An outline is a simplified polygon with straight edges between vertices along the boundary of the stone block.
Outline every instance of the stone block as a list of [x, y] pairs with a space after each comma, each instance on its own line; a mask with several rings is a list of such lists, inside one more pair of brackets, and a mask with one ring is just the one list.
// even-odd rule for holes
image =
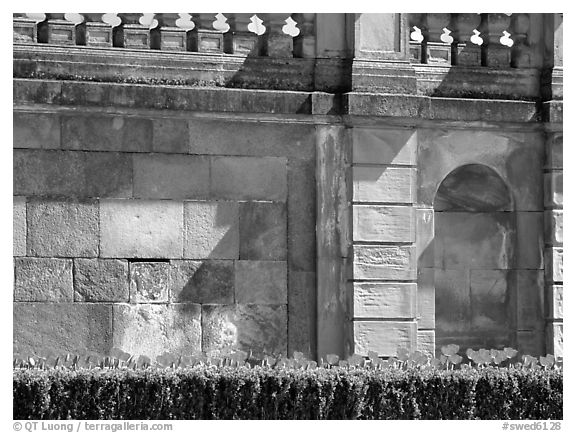
[[165, 153], [188, 153], [189, 132], [188, 127], [188, 121], [184, 119], [174, 119], [160, 118], [152, 120], [153, 128], [152, 149], [154, 152]]
[[211, 155], [266, 156], [300, 158], [306, 159], [315, 157], [315, 129], [313, 125], [293, 124], [283, 124], [268, 122], [252, 122], [197, 119], [189, 119], [190, 142], [189, 153]]
[[395, 356], [398, 348], [406, 348], [411, 352], [416, 350], [417, 346], [417, 322], [399, 321], [354, 321], [354, 353], [362, 356], [366, 356], [370, 350], [377, 352], [379, 356]]
[[546, 354], [545, 347], [545, 333], [540, 329], [539, 331], [518, 331], [516, 335], [516, 340], [517, 344], [516, 348], [519, 352], [516, 359], [521, 360], [522, 355], [528, 355], [538, 357]]
[[508, 272], [514, 272], [514, 283], [516, 286], [516, 295], [517, 315], [517, 322], [516, 326], [518, 330], [533, 330], [537, 329], [541, 330], [543, 327], [543, 321], [545, 314], [545, 299], [544, 276], [542, 270], [517, 270]]
[[552, 354], [558, 358], [563, 358], [563, 323], [556, 322], [552, 322], [547, 324], [546, 333], [546, 352]]
[[112, 309], [110, 305], [98, 304], [70, 303], [14, 303], [13, 308], [13, 343], [15, 352], [24, 352], [28, 351], [39, 354], [44, 351], [49, 350], [59, 353], [76, 353], [85, 350], [104, 355], [108, 354], [112, 347]]
[[353, 205], [353, 237], [354, 241], [381, 242], [415, 242], [415, 225], [413, 208], [404, 206]]
[[368, 246], [356, 245], [353, 247], [354, 253], [354, 266], [353, 264], [354, 279], [405, 280], [416, 280], [416, 250], [414, 246]]
[[297, 271], [316, 271], [316, 179], [315, 172], [316, 168], [314, 160], [301, 160], [293, 159], [288, 161], [288, 197], [287, 201], [288, 211], [288, 255], [289, 269]]
[[311, 359], [316, 358], [316, 318], [317, 314], [316, 309], [316, 272], [296, 272], [289, 269], [288, 276], [288, 355], [292, 355], [295, 350], [303, 353]]
[[286, 260], [287, 254], [287, 232], [286, 209], [284, 203], [275, 203], [246, 202], [240, 204], [240, 247], [239, 254], [241, 260], [272, 260], [281, 261]]
[[13, 256], [26, 256], [26, 236], [27, 232], [26, 221], [26, 197], [13, 197]]
[[98, 236], [99, 212], [97, 200], [88, 200], [78, 201], [46, 199], [30, 199], [27, 204], [28, 250], [28, 255], [50, 257], [98, 257]]
[[508, 296], [507, 271], [499, 270], [470, 270], [470, 306], [472, 330], [476, 330], [484, 332], [493, 331], [497, 331], [508, 328], [509, 321]]
[[101, 257], [114, 258], [118, 257], [123, 258], [135, 257], [146, 258], [181, 258], [183, 250], [183, 207], [182, 202], [153, 200], [118, 200], [109, 199], [100, 201], [100, 251]]
[[129, 302], [129, 293], [128, 262], [124, 260], [106, 259], [80, 259], [74, 259], [74, 301], [79, 302]]
[[420, 329], [433, 329], [435, 326], [435, 270], [432, 268], [418, 268], [418, 275], [417, 301], [418, 327]]
[[44, 114], [40, 113], [27, 113], [15, 111], [13, 114], [13, 148], [43, 149], [60, 149], [60, 117], [56, 114], [48, 113]]
[[15, 258], [14, 301], [19, 302], [25, 301], [48, 302], [71, 302], [73, 298], [72, 259], [42, 258]]
[[180, 260], [171, 260], [170, 291], [170, 298], [172, 302], [182, 303], [217, 304], [230, 304], [234, 302], [234, 262], [231, 260], [206, 260], [202, 261]]
[[455, 270], [435, 269], [434, 274], [435, 306], [435, 328], [437, 333], [443, 335], [448, 335], [455, 332], [468, 331], [471, 327], [471, 314], [469, 273], [468, 269]]
[[412, 319], [416, 317], [416, 284], [412, 283], [354, 283], [354, 315], [355, 319], [359, 318], [400, 319], [408, 318]]
[[416, 229], [416, 242], [418, 261], [418, 267], [434, 267], [434, 239], [435, 235], [434, 226], [434, 209], [419, 209], [415, 209]]
[[391, 167], [382, 166], [376, 167], [361, 167], [355, 166], [352, 168], [353, 176], [353, 200], [356, 202], [372, 202], [412, 204], [415, 200], [415, 178], [416, 170], [411, 168]]
[[228, 348], [236, 348], [247, 352], [251, 350], [255, 354], [267, 353], [287, 356], [287, 312], [286, 305], [202, 305], [202, 350], [206, 352]]
[[371, 129], [355, 127], [352, 131], [353, 146], [352, 147], [353, 163], [380, 164], [411, 165], [415, 165], [417, 142], [417, 134], [416, 130], [410, 129]]
[[81, 115], [62, 116], [62, 148], [76, 150], [134, 152], [152, 152], [152, 121], [148, 119], [120, 116], [116, 115], [108, 116], [93, 115], [89, 116]]
[[551, 285], [546, 288], [546, 296], [547, 314], [548, 318], [553, 319], [563, 319], [563, 285]]
[[551, 247], [549, 248], [545, 248], [544, 254], [545, 260], [545, 278], [547, 282], [563, 282], [563, 248], [559, 247]]
[[563, 208], [563, 170], [555, 170], [548, 173], [544, 173], [544, 206], [547, 208]]
[[237, 259], [239, 255], [239, 206], [237, 202], [184, 202], [184, 257], [194, 259], [214, 258], [227, 259]]
[[285, 201], [287, 193], [287, 163], [286, 158], [276, 157], [213, 157], [211, 169], [211, 193], [214, 198], [240, 200], [264, 200]]
[[287, 304], [287, 263], [284, 261], [251, 261], [241, 260], [235, 262], [235, 302], [241, 304]]
[[563, 169], [563, 134], [557, 134], [559, 135], [554, 134], [547, 140], [546, 147], [546, 168], [553, 169]]
[[130, 264], [130, 281], [129, 286], [131, 303], [165, 303], [169, 301], [170, 264], [166, 262], [134, 262]]
[[418, 330], [417, 339], [417, 350], [431, 355], [435, 355], [435, 330], [428, 330], [424, 331]]
[[517, 230], [516, 239], [516, 267], [520, 269], [543, 269], [544, 229], [544, 220], [542, 212], [516, 212], [516, 219]]
[[93, 152], [79, 152], [48, 150], [31, 150], [15, 150], [13, 161], [13, 189], [15, 195], [74, 197], [84, 198], [93, 197], [132, 197], [132, 160], [131, 155], [115, 153]]
[[545, 243], [550, 245], [557, 246], [561, 246], [563, 243], [563, 210], [550, 210], [544, 212]]
[[142, 354], [148, 356], [153, 360], [159, 355], [168, 352], [172, 354], [191, 355], [200, 352], [202, 335], [201, 324], [201, 310], [198, 304], [173, 304], [169, 305], [149, 304], [129, 305], [116, 303], [113, 307], [114, 322], [113, 329], [113, 345], [131, 354], [136, 355]]
[[210, 185], [210, 163], [207, 157], [187, 155], [176, 155], [146, 154], [146, 155], [133, 155], [134, 185], [134, 197], [150, 199], [189, 199], [208, 198]]

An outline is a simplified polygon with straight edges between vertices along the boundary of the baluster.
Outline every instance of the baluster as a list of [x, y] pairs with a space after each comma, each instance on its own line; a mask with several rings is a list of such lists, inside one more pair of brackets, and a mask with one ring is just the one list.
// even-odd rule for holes
[[498, 68], [510, 67], [511, 53], [510, 46], [502, 44], [508, 40], [506, 34], [509, 32], [504, 32], [510, 27], [510, 14], [498, 13], [500, 14], [482, 14], [482, 23], [484, 44], [482, 46], [482, 62], [483, 66]]
[[426, 59], [428, 64], [439, 64], [450, 65], [452, 50], [451, 44], [453, 41], [453, 37], [449, 35], [450, 31], [443, 30], [450, 25], [451, 15], [446, 13], [442, 14], [436, 13], [426, 14], [427, 41], [426, 44]]
[[481, 46], [482, 40], [478, 35], [480, 34], [477, 29], [480, 25], [481, 21], [481, 15], [476, 13], [467, 13], [465, 14], [455, 14], [454, 21], [454, 28], [455, 26], [454, 37], [456, 43], [453, 44], [453, 64], [457, 65], [472, 66], [481, 66]]
[[38, 37], [38, 26], [46, 19], [46, 15], [42, 13], [38, 14], [33, 14], [17, 13], [13, 15], [13, 43], [35, 43], [39, 42]]
[[293, 19], [297, 22], [300, 29], [300, 34], [294, 38], [294, 57], [313, 58], [316, 56], [316, 46], [315, 25], [316, 13], [300, 13], [298, 14], [293, 14]]
[[84, 19], [83, 31], [85, 44], [88, 46], [103, 47], [113, 47], [113, 29], [121, 23], [120, 18], [115, 14], [91, 13], [83, 13]]
[[149, 49], [151, 44], [150, 30], [157, 25], [157, 20], [155, 20], [147, 14], [137, 13], [119, 13], [118, 16], [122, 19], [122, 24], [116, 28], [114, 45], [120, 47], [136, 49]]
[[234, 54], [259, 55], [259, 40], [258, 35], [249, 31], [248, 26], [251, 22], [251, 17], [255, 14], [247, 13], [239, 13], [235, 14], [226, 14], [231, 30], [224, 35], [224, 45], [226, 53]]
[[158, 20], [159, 24], [158, 28], [159, 38], [159, 47], [161, 50], [172, 51], [187, 51], [192, 50], [191, 33], [190, 31], [195, 27], [195, 25], [190, 14], [184, 13], [167, 14], [158, 14]]
[[47, 14], [47, 19], [40, 31], [43, 33], [41, 38], [50, 44], [67, 45], [72, 45], [76, 44], [76, 26], [84, 19], [78, 14]]
[[408, 19], [409, 19], [410, 33], [410, 61], [417, 63], [425, 63], [426, 42], [425, 41], [423, 32], [424, 24], [423, 25], [424, 17], [422, 13], [410, 13]]
[[192, 16], [196, 25], [192, 33], [192, 47], [193, 51], [202, 52], [223, 53], [223, 33], [214, 28], [214, 24], [217, 14], [213, 13], [202, 13], [200, 14], [193, 14]]
[[287, 13], [269, 13], [267, 14], [263, 14], [268, 25], [268, 30], [264, 35], [263, 41], [264, 43], [264, 55], [271, 57], [293, 57], [293, 37], [284, 33], [283, 28], [286, 24], [286, 20], [291, 16]]
[[514, 44], [511, 53], [512, 59], [511, 63], [514, 68], [524, 68], [531, 67], [533, 62], [533, 53], [528, 38], [528, 33], [530, 29], [530, 18], [529, 14], [524, 13], [512, 14], [514, 34], [513, 38]]

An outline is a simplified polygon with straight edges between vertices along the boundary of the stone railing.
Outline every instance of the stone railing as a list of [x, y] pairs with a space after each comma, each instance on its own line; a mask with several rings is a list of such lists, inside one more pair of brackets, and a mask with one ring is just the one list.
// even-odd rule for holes
[[409, 14], [411, 60], [417, 63], [440, 65], [483, 66], [494, 68], [527, 68], [540, 66], [541, 56], [538, 51], [538, 44], [542, 25], [535, 20], [542, 19], [536, 14], [519, 13], [515, 14], [475, 13], [456, 14], [444, 13], [434, 13], [432, 14]]
[[266, 14], [238, 13], [202, 13], [198, 14], [180, 13], [147, 14], [141, 13], [89, 13], [49, 14], [40, 13], [36, 14], [13, 14], [13, 39], [15, 44], [43, 44], [103, 47], [113, 47], [129, 49], [152, 49], [164, 51], [183, 51], [207, 53], [220, 53], [274, 57], [315, 57], [315, 14], [270, 13]]

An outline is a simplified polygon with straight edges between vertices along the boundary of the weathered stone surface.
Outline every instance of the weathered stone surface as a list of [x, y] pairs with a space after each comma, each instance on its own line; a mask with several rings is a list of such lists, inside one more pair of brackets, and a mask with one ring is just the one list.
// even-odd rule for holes
[[316, 271], [316, 183], [315, 179], [316, 161], [312, 159], [307, 161], [292, 159], [288, 161], [288, 197], [287, 201], [288, 211], [288, 254], [289, 268], [298, 271]]
[[390, 167], [383, 166], [377, 167], [361, 167], [355, 166], [352, 168], [353, 174], [353, 200], [359, 202], [405, 203], [413, 203], [415, 200], [415, 179], [416, 171], [410, 168]]
[[251, 261], [241, 260], [235, 262], [235, 299], [238, 304], [287, 304], [287, 263], [284, 261]]
[[57, 196], [86, 198], [91, 197], [132, 197], [132, 159], [130, 155], [110, 152], [79, 152], [48, 150], [31, 150], [15, 150], [13, 161], [13, 189], [15, 195], [38, 196]]
[[417, 348], [417, 323], [405, 321], [400, 322], [388, 321], [354, 321], [354, 353], [359, 355], [366, 356], [369, 351], [375, 351], [381, 356], [395, 356], [398, 348], [402, 347], [407, 349], [412, 352]]
[[547, 141], [546, 148], [546, 168], [555, 169], [563, 169], [563, 134], [551, 136]]
[[213, 258], [230, 259], [237, 259], [239, 255], [239, 206], [237, 202], [184, 202], [184, 257], [195, 259]]
[[551, 210], [549, 211], [545, 211], [544, 216], [545, 226], [544, 224], [545, 232], [545, 242], [554, 246], [558, 246], [563, 244], [563, 210]]
[[28, 246], [28, 254], [33, 256], [56, 257], [98, 257], [98, 236], [99, 212], [97, 200], [67, 201], [48, 199], [29, 199], [27, 206]]
[[316, 273], [312, 272], [296, 272], [289, 269], [288, 276], [288, 355], [292, 355], [295, 350], [303, 353], [312, 359], [316, 356], [316, 290]]
[[431, 355], [435, 354], [435, 330], [426, 330], [424, 331], [418, 330], [417, 341], [417, 350]]
[[136, 262], [130, 264], [130, 281], [129, 285], [130, 291], [130, 303], [164, 303], [169, 301], [170, 264], [165, 262]]
[[389, 319], [412, 318], [416, 318], [416, 284], [410, 283], [354, 283], [354, 318], [382, 318]]
[[423, 209], [419, 208], [415, 209], [416, 229], [416, 243], [419, 267], [434, 267], [434, 238], [435, 234], [434, 229], [434, 209]]
[[544, 227], [544, 220], [542, 212], [516, 212], [516, 267], [520, 269], [543, 269]]
[[211, 171], [211, 193], [214, 198], [242, 200], [266, 200], [285, 201], [287, 192], [287, 163], [286, 158], [276, 157], [213, 157]]
[[552, 354], [557, 357], [563, 357], [563, 323], [554, 322], [547, 324], [546, 333], [546, 352]]
[[450, 336], [459, 332], [468, 332], [471, 327], [470, 321], [471, 317], [469, 270], [454, 270], [434, 269], [435, 308], [435, 322], [436, 336], [441, 338]]
[[305, 159], [313, 157], [315, 152], [314, 125], [288, 124], [282, 124], [267, 122], [246, 122], [200, 119], [193, 119], [188, 122], [190, 133], [190, 143], [189, 152], [193, 154], [255, 156], [269, 156], [301, 158]]
[[418, 274], [417, 303], [418, 311], [418, 329], [433, 329], [435, 326], [435, 284], [434, 280], [435, 276], [435, 270], [432, 268], [418, 268]]
[[15, 273], [14, 298], [15, 302], [24, 301], [51, 302], [68, 302], [73, 300], [72, 265], [72, 259], [42, 258], [15, 258]]
[[518, 331], [516, 335], [517, 345], [516, 347], [519, 352], [519, 359], [523, 355], [529, 355], [538, 357], [545, 355], [545, 336], [543, 330], [535, 331]]
[[281, 261], [286, 260], [287, 254], [286, 248], [287, 244], [287, 233], [286, 208], [283, 203], [272, 203], [246, 202], [240, 204], [240, 260], [274, 260]]
[[206, 260], [202, 261], [180, 260], [172, 260], [170, 272], [170, 298], [172, 302], [182, 303], [217, 304], [230, 304], [234, 302], [234, 262], [230, 260]]
[[551, 285], [546, 288], [546, 293], [547, 301], [546, 299], [547, 311], [546, 313], [549, 318], [554, 319], [563, 319], [563, 285]]
[[353, 235], [354, 241], [395, 242], [415, 242], [415, 225], [413, 208], [404, 206], [386, 206], [364, 205], [353, 205]]
[[74, 259], [74, 300], [77, 302], [129, 302], [128, 266], [128, 262], [124, 260], [104, 259], [80, 259]]
[[100, 255], [104, 257], [181, 258], [183, 249], [183, 206], [181, 202], [152, 200], [101, 200], [100, 207]]
[[210, 163], [207, 157], [187, 155], [175, 155], [148, 154], [144, 155], [134, 155], [134, 181], [134, 197], [153, 199], [187, 199], [208, 198], [210, 185]]
[[352, 151], [353, 159], [353, 163], [380, 164], [415, 165], [417, 141], [417, 132], [412, 129], [371, 129], [355, 127], [352, 131], [353, 147]]
[[230, 347], [252, 352], [256, 354], [264, 352], [285, 355], [287, 351], [287, 311], [285, 305], [202, 305], [202, 350], [206, 352]]
[[507, 276], [507, 271], [499, 270], [470, 270], [470, 317], [472, 330], [486, 332], [498, 332], [502, 329], [506, 329], [509, 322], [509, 314], [507, 302], [508, 293]]
[[102, 151], [141, 152], [150, 152], [152, 148], [152, 121], [148, 119], [121, 116], [77, 115], [67, 116], [62, 116], [62, 148], [77, 150]]
[[17, 112], [13, 112], [13, 148], [19, 148], [42, 149], [56, 149], [60, 148], [60, 117], [56, 114], [31, 113]]
[[189, 139], [188, 122], [184, 119], [171, 119], [161, 118], [152, 120], [153, 128], [152, 148], [154, 152], [167, 153], [188, 153], [188, 143]]
[[563, 248], [557, 247], [552, 247], [550, 248], [545, 248], [545, 277], [547, 282], [563, 282]]
[[53, 103], [56, 103], [60, 100], [62, 88], [62, 82], [54, 80], [21, 79], [20, 79], [15, 79], [13, 82], [13, 102]]
[[545, 297], [544, 280], [543, 270], [517, 270], [508, 272], [514, 272], [516, 288], [517, 320], [517, 330], [523, 330], [542, 329], [543, 327]]
[[26, 223], [26, 197], [13, 197], [13, 256], [26, 256], [26, 236], [27, 232]]
[[131, 354], [142, 354], [148, 356], [153, 360], [159, 355], [165, 352], [176, 354], [189, 355], [197, 353], [201, 350], [201, 310], [198, 304], [178, 304], [166, 305], [144, 304], [137, 305], [115, 304], [113, 308], [114, 319], [113, 332], [113, 347], [117, 347]]
[[414, 246], [366, 246], [354, 245], [354, 279], [361, 279], [402, 280], [416, 280], [416, 250]]
[[108, 353], [112, 347], [112, 310], [111, 305], [75, 303], [14, 303], [13, 308], [13, 337], [14, 351], [42, 353], [43, 350], [50, 350], [64, 354], [68, 352], [77, 353], [83, 349], [104, 355]]

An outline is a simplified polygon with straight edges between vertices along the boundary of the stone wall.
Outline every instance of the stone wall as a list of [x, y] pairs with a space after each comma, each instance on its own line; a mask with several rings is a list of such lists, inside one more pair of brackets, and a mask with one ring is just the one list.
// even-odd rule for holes
[[248, 350], [286, 354], [295, 350], [315, 354], [315, 165], [315, 125], [276, 119], [204, 116], [158, 110], [49, 106], [28, 103], [14, 112], [14, 347], [20, 351], [44, 348], [69, 351], [85, 349], [105, 354], [113, 347], [154, 357], [165, 351], [189, 353], [219, 349], [229, 345]]

